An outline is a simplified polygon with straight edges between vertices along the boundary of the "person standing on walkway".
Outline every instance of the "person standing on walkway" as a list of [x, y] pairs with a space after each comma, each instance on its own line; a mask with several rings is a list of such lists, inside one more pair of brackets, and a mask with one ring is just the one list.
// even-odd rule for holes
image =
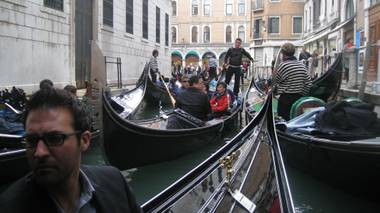
[[155, 48], [152, 52], [152, 56], [151, 56], [149, 64], [150, 66], [150, 72], [152, 80], [155, 83], [157, 80], [157, 78], [159, 75], [158, 63], [157, 58], [159, 54], [158, 50], [156, 49]]
[[311, 78], [307, 71], [305, 66], [302, 62], [298, 61], [294, 55], [295, 51], [295, 46], [290, 43], [286, 43], [281, 47], [281, 52], [283, 56], [283, 62], [280, 63], [277, 70], [273, 72], [275, 82], [277, 86], [277, 92], [280, 96], [278, 102], [278, 115], [288, 121], [290, 118], [290, 111], [293, 103], [303, 96], [308, 94], [312, 84]]
[[301, 61], [305, 64], [308, 69], [309, 66], [309, 62], [308, 60], [311, 56], [312, 55], [308, 52], [307, 51], [305, 47], [303, 47], [301, 53], [299, 55], [299, 61]]
[[235, 76], [235, 80], [233, 92], [234, 92], [235, 96], [238, 96], [240, 87], [241, 71], [242, 60], [242, 56], [244, 55], [250, 59], [252, 61], [254, 60], [253, 59], [249, 53], [243, 48], [241, 46], [242, 40], [238, 37], [235, 41], [234, 47], [228, 49], [227, 53], [224, 59], [224, 63], [227, 64], [228, 68], [226, 75], [226, 81], [225, 81], [227, 85], [229, 84], [231, 79], [233, 75]]

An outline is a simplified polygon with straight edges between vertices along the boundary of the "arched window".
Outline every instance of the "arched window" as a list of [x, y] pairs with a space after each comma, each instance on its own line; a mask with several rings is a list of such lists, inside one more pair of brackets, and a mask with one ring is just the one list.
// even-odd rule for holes
[[226, 43], [231, 43], [232, 41], [232, 27], [231, 26], [227, 26], [226, 29], [226, 37], [225, 35], [226, 39]]
[[238, 14], [241, 15], [245, 15], [245, 0], [239, 0], [238, 3]]
[[197, 26], [193, 26], [191, 30], [191, 42], [193, 43], [197, 43], [198, 41], [198, 28]]
[[172, 27], [172, 43], [177, 43], [177, 29], [174, 27]]
[[206, 43], [210, 43], [210, 28], [209, 26], [205, 26], [203, 32], [203, 42]]
[[198, 4], [198, 0], [192, 0], [192, 14], [193, 16], [197, 16], [198, 15], [198, 11], [199, 5]]
[[172, 1], [172, 14], [173, 16], [177, 16], [177, 2], [176, 1]]
[[238, 31], [238, 37], [243, 40], [241, 41], [244, 42], [245, 38], [245, 30], [244, 26], [239, 26]]
[[210, 0], [204, 0], [203, 7], [204, 12], [204, 16], [209, 16], [210, 14]]

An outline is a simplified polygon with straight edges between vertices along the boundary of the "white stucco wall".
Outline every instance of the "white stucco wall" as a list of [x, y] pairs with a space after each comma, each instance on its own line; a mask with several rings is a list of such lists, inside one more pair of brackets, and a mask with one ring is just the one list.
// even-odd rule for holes
[[[126, 1], [114, 0], [114, 15], [113, 28], [103, 25], [103, 1], [99, 1], [98, 15], [98, 44], [105, 56], [116, 57], [121, 57], [122, 67], [122, 78], [124, 84], [131, 84], [135, 82], [140, 75], [146, 62], [148, 62], [153, 49], [157, 49], [159, 52], [158, 60], [160, 72], [166, 75], [170, 75], [170, 66], [171, 26], [171, 0], [149, 0], [148, 5], [148, 39], [143, 39], [142, 34], [142, 0], [134, 0], [134, 33], [132, 34], [126, 33]], [[161, 28], [160, 37], [160, 44], [156, 43], [156, 6], [160, 7], [160, 24]], [[116, 73], [116, 65], [108, 63], [107, 68], [108, 75], [107, 76], [109, 82], [115, 82], [117, 78]], [[165, 14], [169, 14], [169, 46], [165, 46]]]
[[16, 86], [24, 88], [28, 93], [38, 89], [39, 80], [46, 78], [52, 79], [57, 86], [61, 86], [69, 83], [71, 78], [70, 73], [71, 65], [69, 49], [70, 39], [70, 17], [71, 1], [64, 1], [64, 12], [44, 7], [42, 0], [0, 0], [0, 71], [1, 75], [0, 82], [0, 89], [7, 87]]

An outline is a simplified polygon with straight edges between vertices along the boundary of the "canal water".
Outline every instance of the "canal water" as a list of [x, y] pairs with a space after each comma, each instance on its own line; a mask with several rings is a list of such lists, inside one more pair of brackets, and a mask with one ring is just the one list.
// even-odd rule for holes
[[[330, 186], [310, 176], [290, 167], [287, 167], [288, 174], [295, 207], [297, 212], [311, 213], [318, 212], [330, 212], [334, 213], [339, 212], [358, 212], [362, 213], [369, 212], [380, 212], [378, 204], [373, 203], [354, 195], [352, 195]], [[197, 165], [209, 156], [225, 143], [222, 141], [209, 145], [198, 151], [182, 157], [178, 159], [144, 167], [123, 171], [122, 172], [132, 188], [136, 196], [137, 201], [142, 204], [170, 185]], [[103, 157], [102, 149], [100, 144], [92, 144], [91, 148], [87, 151], [83, 157], [83, 163], [87, 164], [104, 165], [106, 162]]]
[[[308, 175], [298, 170], [286, 165], [291, 190], [296, 211], [302, 213], [358, 213], [356, 212], [365, 213], [380, 212], [380, 204], [374, 203], [362, 198], [357, 195], [353, 195], [339, 189], [335, 188]], [[224, 141], [218, 141], [197, 151], [174, 160], [124, 171], [122, 172], [134, 192], [138, 203], [143, 204], [161, 191], [175, 182], [176, 180], [184, 175], [224, 145]], [[106, 165], [106, 162], [100, 144], [92, 144], [90, 148], [84, 155], [82, 160], [84, 164]], [[138, 115], [138, 119], [151, 118], [155, 116], [159, 116], [160, 113], [169, 111], [166, 107], [162, 107], [161, 110], [151, 108], [147, 105], [144, 109], [144, 113]]]

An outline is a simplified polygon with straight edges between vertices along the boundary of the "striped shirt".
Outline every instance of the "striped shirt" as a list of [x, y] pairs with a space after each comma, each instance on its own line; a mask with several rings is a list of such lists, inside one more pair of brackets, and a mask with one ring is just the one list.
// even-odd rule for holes
[[282, 94], [286, 93], [306, 95], [308, 94], [312, 84], [311, 78], [306, 69], [305, 65], [301, 62], [296, 60], [295, 56], [294, 59], [288, 60], [280, 63], [275, 79], [276, 85], [277, 83], [278, 94]]
[[150, 69], [155, 73], [159, 72], [158, 71], [158, 62], [156, 57], [152, 56], [151, 56], [149, 64], [150, 64]]
[[217, 67], [218, 66], [217, 63], [217, 59], [216, 59], [212, 57], [208, 59], [209, 67]]

